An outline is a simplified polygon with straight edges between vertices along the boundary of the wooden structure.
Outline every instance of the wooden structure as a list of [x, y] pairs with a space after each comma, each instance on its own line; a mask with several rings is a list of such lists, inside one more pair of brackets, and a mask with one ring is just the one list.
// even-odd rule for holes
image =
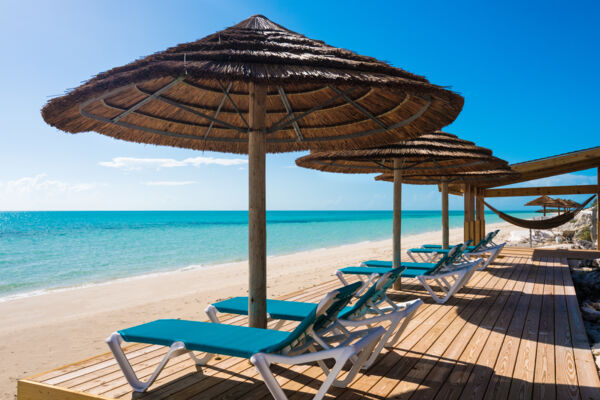
[[[488, 182], [478, 182], [475, 190], [469, 185], [451, 184], [449, 190], [451, 194], [464, 196], [465, 212], [464, 233], [465, 240], [479, 241], [485, 234], [485, 227], [483, 211], [483, 202], [486, 197], [501, 197], [547, 195], [588, 194], [597, 194], [600, 198], [600, 146], [592, 148], [510, 165], [511, 170], [519, 174], [514, 176]], [[503, 186], [553, 176], [585, 170], [597, 168], [597, 185], [585, 185], [537, 187], [503, 188], [498, 186]], [[472, 205], [475, 201], [482, 204], [480, 216], [472, 211]], [[600, 207], [597, 207], [598, 214], [596, 218], [597, 223], [596, 232], [600, 232]], [[600, 240], [598, 240], [598, 248], [600, 251]]]
[[317, 150], [355, 148], [388, 144], [417, 137], [451, 123], [461, 111], [464, 100], [460, 95], [430, 83], [426, 79], [372, 58], [330, 46], [287, 29], [260, 15], [255, 15], [233, 26], [196, 41], [178, 45], [98, 75], [63, 96], [50, 100], [42, 110], [44, 121], [70, 134], [93, 131], [122, 140], [192, 149], [249, 154], [249, 307], [251, 326], [264, 327], [266, 323], [266, 243], [265, 160], [267, 152], [286, 152], [313, 149]]
[[[464, 140], [445, 132], [438, 131], [416, 138], [389, 145], [363, 149], [314, 152], [295, 161], [298, 166], [327, 172], [348, 173], [382, 173], [383, 179], [377, 176], [375, 180], [388, 180], [393, 182], [393, 259], [392, 264], [395, 268], [400, 267], [401, 247], [401, 202], [402, 184], [406, 181], [410, 183], [429, 184], [449, 179], [460, 180], [479, 179], [480, 175], [471, 174], [486, 174], [493, 170], [495, 174], [512, 174], [507, 162], [493, 156], [491, 150], [477, 146], [472, 142]], [[442, 215], [442, 226], [448, 228], [448, 216], [447, 212]], [[395, 284], [396, 289], [400, 289], [400, 279]], [[445, 229], [443, 236], [448, 238], [448, 233]]]
[[[391, 297], [397, 301], [420, 297], [426, 300], [395, 347], [382, 353], [370, 370], [360, 375], [345, 389], [332, 388], [326, 398], [348, 399], [363, 398], [375, 400], [392, 398], [415, 399], [499, 399], [530, 398], [587, 400], [600, 398], [600, 382], [584, 328], [566, 258], [570, 254], [562, 251], [505, 248], [499, 258], [485, 270], [476, 272], [469, 284], [444, 305], [434, 303], [418, 284], [408, 281], [403, 284], [403, 293]], [[150, 390], [144, 394], [133, 394], [109, 352], [18, 381], [18, 400], [44, 400], [173, 399], [270, 399], [269, 392], [248, 360], [220, 356], [199, 372], [186, 354], [171, 360]], [[310, 365], [301, 365], [289, 369], [274, 367], [283, 388], [290, 399], [308, 399], [317, 389], [316, 381], [323, 380], [321, 368]], [[139, 375], [150, 374], [167, 349], [157, 346], [133, 344], [126, 349], [133, 362], [133, 367]], [[339, 281], [328, 281], [312, 288], [292, 293], [282, 298], [300, 301], [318, 301], [326, 292], [339, 285]], [[234, 316], [224, 322], [232, 324], [248, 324], [246, 317]], [[591, 258], [600, 256], [599, 252], [579, 252]], [[294, 324], [286, 324], [283, 329], [291, 329]]]

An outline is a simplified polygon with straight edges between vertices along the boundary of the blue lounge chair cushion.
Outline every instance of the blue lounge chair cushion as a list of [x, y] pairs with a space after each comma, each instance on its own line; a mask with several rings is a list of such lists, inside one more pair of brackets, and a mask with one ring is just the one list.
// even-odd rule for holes
[[378, 267], [391, 268], [394, 266], [393, 265], [392, 261], [391, 261], [370, 260], [364, 261], [362, 264], [369, 267]]
[[[272, 318], [293, 321], [302, 321], [316, 308], [317, 304], [313, 303], [291, 301], [267, 299], [267, 312]], [[248, 297], [236, 297], [212, 304], [220, 313], [228, 313], [240, 315], [247, 315], [248, 311]], [[353, 308], [348, 306], [340, 312], [345, 314]]]
[[[429, 273], [434, 270], [437, 264], [433, 263], [402, 263], [403, 267], [406, 265], [406, 269], [401, 273], [400, 277], [406, 277], [410, 278], [415, 277], [421, 275], [425, 275]], [[382, 275], [392, 270], [389, 268], [365, 267], [347, 267], [340, 270], [343, 274], [353, 274], [364, 275], [377, 274]]]
[[[366, 272], [375, 273], [382, 274], [388, 272], [392, 267], [392, 262], [390, 261], [369, 260], [362, 263], [370, 269]], [[435, 263], [423, 263], [405, 262], [401, 262], [401, 268], [410, 269], [414, 268], [421, 269], [428, 269], [436, 267], [439, 264]], [[345, 273], [352, 273], [361, 274], [366, 273], [364, 272], [346, 272], [346, 268], [340, 270]], [[363, 267], [347, 267], [350, 268], [365, 268]], [[404, 272], [400, 275], [405, 276]]]
[[434, 248], [414, 248], [409, 250], [411, 251], [409, 252], [416, 253], [441, 253], [439, 254], [448, 253], [451, 249]]
[[151, 322], [122, 330], [118, 332], [125, 341], [132, 342], [169, 346], [178, 341], [182, 341], [189, 350], [246, 358], [260, 352], [270, 352], [284, 347], [291, 333], [281, 331], [240, 326], [174, 319], [160, 319]]
[[358, 267], [353, 266], [344, 268], [340, 269], [340, 271], [345, 274], [353, 274], [364, 275], [377, 274], [382, 275], [392, 270], [392, 268], [380, 267]]
[[[405, 269], [406, 270], [431, 270], [435, 269], [438, 265], [438, 263], [434, 263], [414, 262], [403, 262], [402, 265]], [[401, 276], [405, 276], [405, 275], [404, 271], [401, 275]]]

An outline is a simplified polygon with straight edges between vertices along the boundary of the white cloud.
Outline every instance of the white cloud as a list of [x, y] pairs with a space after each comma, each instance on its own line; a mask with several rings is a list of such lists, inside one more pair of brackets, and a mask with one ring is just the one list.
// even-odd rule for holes
[[509, 186], [516, 187], [520, 187], [557, 186], [580, 185], [588, 185], [596, 183], [596, 177], [592, 176], [576, 174], [565, 174], [563, 175], [559, 175], [520, 183]]
[[245, 159], [237, 158], [230, 159], [226, 158], [204, 157], [199, 157], [187, 158], [183, 160], [178, 160], [167, 158], [144, 158], [122, 157], [116, 157], [109, 161], [100, 162], [99, 165], [106, 167], [115, 168], [126, 170], [141, 170], [144, 168], [163, 168], [186, 167], [190, 166], [197, 167], [204, 165], [209, 165], [232, 166], [246, 164], [249, 162]]
[[33, 177], [25, 177], [18, 179], [9, 181], [5, 184], [0, 184], [0, 187], [4, 187], [4, 190], [8, 193], [19, 193], [46, 192], [53, 193], [76, 192], [88, 191], [96, 187], [96, 185], [91, 183], [76, 184], [72, 184], [63, 181], [47, 179], [47, 174], [39, 174]]
[[151, 181], [144, 184], [147, 186], [182, 186], [194, 184], [198, 183], [195, 181]]

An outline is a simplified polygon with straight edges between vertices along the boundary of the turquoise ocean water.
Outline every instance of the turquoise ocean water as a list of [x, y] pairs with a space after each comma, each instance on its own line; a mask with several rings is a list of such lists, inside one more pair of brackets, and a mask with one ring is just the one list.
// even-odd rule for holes
[[[104, 282], [120, 278], [192, 267], [199, 267], [247, 259], [247, 211], [124, 211], [120, 212], [0, 212], [0, 299], [52, 289]], [[267, 213], [268, 255], [275, 255], [352, 243], [391, 238], [392, 222], [392, 211], [271, 211]], [[402, 220], [403, 235], [440, 230], [440, 211], [403, 211]], [[454, 211], [450, 217], [450, 227], [462, 226], [463, 212]], [[493, 213], [485, 216], [488, 223], [500, 222]], [[524, 212], [519, 215], [525, 218], [533, 213]]]

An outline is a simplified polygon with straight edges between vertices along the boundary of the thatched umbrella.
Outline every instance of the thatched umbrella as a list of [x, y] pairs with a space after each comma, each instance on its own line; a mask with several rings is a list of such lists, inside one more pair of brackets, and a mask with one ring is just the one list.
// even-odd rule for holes
[[570, 199], [566, 199], [565, 201], [568, 205], [569, 208], [573, 209], [580, 208], [582, 205], [579, 203], [575, 201]]
[[393, 212], [393, 267], [399, 267], [401, 254], [401, 185], [404, 179], [425, 174], [448, 176], [459, 173], [501, 169], [507, 169], [508, 165], [505, 161], [493, 156], [491, 150], [476, 146], [471, 142], [460, 139], [454, 135], [438, 131], [434, 133], [423, 135], [418, 138], [390, 145], [360, 150], [334, 151], [313, 153], [295, 160], [298, 166], [331, 172], [350, 173], [388, 173], [393, 174], [394, 187]]
[[265, 153], [315, 149], [354, 148], [377, 145], [415, 137], [442, 127], [455, 119], [463, 105], [462, 97], [442, 87], [431, 84], [423, 77], [415, 75], [372, 58], [334, 47], [291, 31], [261, 16], [254, 16], [232, 27], [193, 42], [179, 45], [100, 74], [63, 96], [49, 101], [42, 111], [43, 118], [51, 125], [71, 133], [94, 131], [123, 140], [194, 149], [249, 154], [249, 263], [250, 267], [249, 316], [251, 326], [266, 326], [266, 278]]
[[[448, 184], [457, 182], [473, 184], [478, 183], [482, 183], [489, 184], [493, 182], [496, 185], [500, 184], [503, 180], [511, 178], [518, 174], [510, 169], [507, 165], [503, 168], [480, 171], [456, 172], [449, 172], [439, 171], [434, 174], [406, 175], [402, 176], [402, 183], [406, 184], [427, 185], [437, 185], [441, 186], [442, 202], [442, 248], [449, 248], [449, 220], [448, 197]], [[391, 172], [375, 176], [375, 180], [380, 181], [394, 182], [394, 176]]]
[[544, 195], [543, 195], [539, 197], [526, 203], [525, 206], [542, 206], [543, 208], [543, 212], [544, 216], [546, 215], [546, 211], [547, 207], [551, 207], [556, 206], [556, 200], [548, 196]]

